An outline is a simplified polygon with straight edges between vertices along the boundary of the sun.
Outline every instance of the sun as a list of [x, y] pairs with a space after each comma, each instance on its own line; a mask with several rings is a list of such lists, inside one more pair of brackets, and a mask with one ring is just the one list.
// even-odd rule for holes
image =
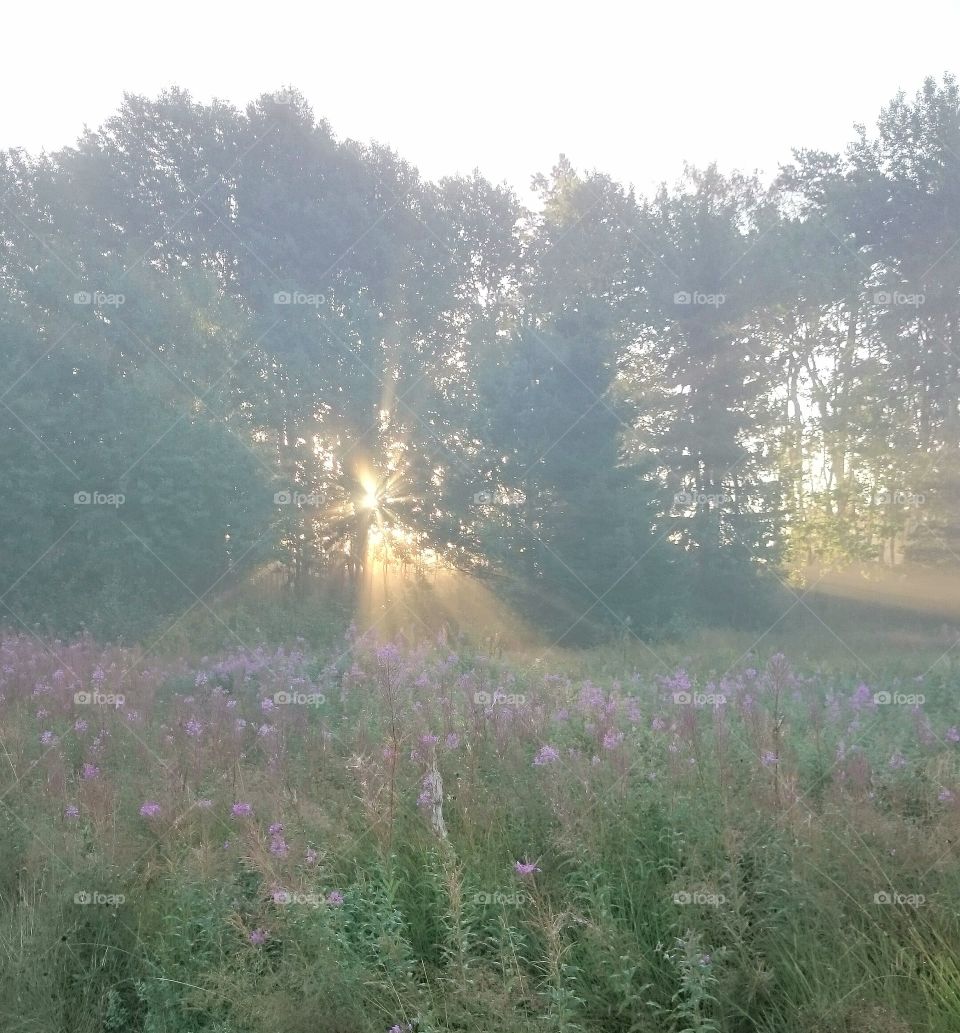
[[380, 498], [375, 488], [371, 486], [365, 486], [363, 498], [361, 500], [361, 507], [367, 510], [373, 511], [377, 511], [380, 505]]

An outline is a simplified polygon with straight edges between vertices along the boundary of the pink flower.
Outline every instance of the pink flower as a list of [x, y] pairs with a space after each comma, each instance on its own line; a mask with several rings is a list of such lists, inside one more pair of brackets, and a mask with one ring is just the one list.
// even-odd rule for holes
[[77, 819], [79, 816], [79, 808], [73, 804], [65, 806], [64, 817], [70, 820]]
[[515, 862], [514, 867], [516, 873], [524, 876], [531, 875], [542, 870], [533, 863], [526, 863], [519, 860]]
[[248, 817], [252, 815], [253, 811], [251, 804], [244, 802], [237, 802], [232, 806], [231, 811], [234, 818]]
[[269, 934], [266, 930], [258, 928], [250, 932], [248, 939], [251, 944], [255, 946], [261, 946], [267, 941]]
[[533, 763], [534, 766], [543, 766], [558, 761], [560, 755], [556, 748], [550, 745], [543, 745], [534, 758]]
[[336, 907], [342, 906], [345, 899], [342, 892], [334, 890], [328, 894], [326, 900], [328, 905]]
[[623, 732], [611, 729], [605, 733], [602, 744], [605, 750], [612, 750], [617, 748], [623, 740], [624, 736]]
[[142, 817], [149, 818], [155, 818], [159, 816], [161, 812], [161, 808], [160, 804], [154, 801], [147, 801], [141, 805], [139, 812]]

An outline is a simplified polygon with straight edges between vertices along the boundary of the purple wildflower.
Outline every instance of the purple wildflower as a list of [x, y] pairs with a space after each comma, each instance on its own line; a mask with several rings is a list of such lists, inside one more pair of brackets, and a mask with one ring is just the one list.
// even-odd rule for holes
[[343, 905], [345, 899], [343, 893], [337, 890], [334, 890], [329, 893], [326, 898], [327, 905], [338, 907]]
[[534, 758], [533, 763], [534, 766], [543, 766], [558, 760], [560, 755], [556, 748], [550, 745], [543, 745]]
[[70, 820], [77, 819], [79, 816], [79, 808], [73, 804], [65, 806], [64, 817]]
[[152, 801], [147, 801], [141, 805], [139, 812], [142, 817], [149, 818], [155, 818], [159, 816], [161, 812], [161, 806], [158, 802]]
[[517, 874], [525, 876], [542, 871], [535, 863], [528, 863], [517, 860], [514, 865], [514, 868]]
[[253, 811], [251, 804], [244, 802], [237, 802], [232, 806], [231, 811], [233, 817], [237, 818], [248, 817], [252, 815]]
[[248, 937], [248, 941], [255, 946], [262, 946], [267, 940], [269, 935], [266, 930], [257, 928], [251, 931]]

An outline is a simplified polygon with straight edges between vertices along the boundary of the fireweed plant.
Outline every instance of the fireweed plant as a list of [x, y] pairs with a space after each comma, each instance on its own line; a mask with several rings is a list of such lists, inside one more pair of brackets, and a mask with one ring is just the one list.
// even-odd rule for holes
[[712, 674], [693, 659], [671, 671], [611, 670], [591, 680], [530, 659], [482, 656], [465, 641], [381, 642], [350, 629], [346, 641], [324, 655], [267, 646], [220, 656], [146, 663], [124, 648], [12, 636], [0, 641], [0, 823], [0, 1027], [6, 1031], [288, 1033], [316, 1031], [717, 1031], [957, 1030], [960, 1026], [957, 842], [960, 837], [960, 716], [956, 711], [956, 669], [947, 662], [911, 679], [800, 669], [779, 653]]

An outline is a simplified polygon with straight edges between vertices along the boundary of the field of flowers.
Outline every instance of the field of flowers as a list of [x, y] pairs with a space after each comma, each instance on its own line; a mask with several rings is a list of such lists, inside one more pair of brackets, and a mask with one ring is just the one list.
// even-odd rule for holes
[[4, 1033], [555, 1033], [559, 1031], [779, 1033], [955, 1033], [960, 1027], [960, 724], [957, 665], [949, 656], [929, 670], [871, 678], [795, 664], [778, 653], [714, 672], [696, 657], [670, 671], [605, 670], [588, 679], [537, 659], [481, 655], [464, 641], [380, 642], [352, 631], [339, 648], [314, 656], [303, 643], [151, 664], [131, 649], [10, 635], [0, 642], [0, 1025]]

